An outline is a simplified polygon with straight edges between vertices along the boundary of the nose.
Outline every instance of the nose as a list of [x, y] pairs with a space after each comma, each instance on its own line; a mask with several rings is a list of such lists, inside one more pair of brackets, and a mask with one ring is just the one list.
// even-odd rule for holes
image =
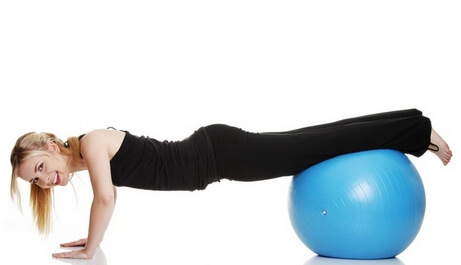
[[37, 184], [42, 187], [45, 186], [50, 186], [50, 181], [51, 183], [50, 179], [51, 179], [49, 175], [46, 175], [42, 173], [38, 175], [37, 176], [38, 179]]

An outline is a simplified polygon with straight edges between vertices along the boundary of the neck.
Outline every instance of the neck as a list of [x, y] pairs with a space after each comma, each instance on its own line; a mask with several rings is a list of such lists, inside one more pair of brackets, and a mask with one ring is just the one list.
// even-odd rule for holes
[[74, 159], [70, 156], [65, 156], [65, 158], [69, 167], [70, 172], [73, 173], [80, 171], [87, 170], [87, 168], [86, 164], [84, 160], [80, 158], [76, 159]]

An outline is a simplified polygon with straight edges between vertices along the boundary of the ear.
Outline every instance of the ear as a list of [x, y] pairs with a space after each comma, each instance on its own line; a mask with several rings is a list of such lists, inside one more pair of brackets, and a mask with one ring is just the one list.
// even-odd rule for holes
[[59, 153], [60, 152], [60, 148], [59, 147], [54, 141], [50, 141], [48, 144], [48, 150], [50, 151], [54, 151]]

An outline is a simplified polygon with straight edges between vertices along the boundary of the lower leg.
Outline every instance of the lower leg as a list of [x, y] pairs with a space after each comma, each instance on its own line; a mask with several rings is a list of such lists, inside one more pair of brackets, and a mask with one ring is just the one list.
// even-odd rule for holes
[[407, 109], [403, 110], [393, 111], [366, 115], [350, 118], [339, 120], [334, 122], [317, 125], [307, 127], [288, 131], [284, 132], [279, 132], [276, 134], [288, 134], [297, 133], [322, 129], [330, 128], [347, 125], [355, 123], [364, 122], [377, 121], [381, 120], [396, 119], [414, 117], [418, 117], [422, 116], [422, 112], [417, 109]]

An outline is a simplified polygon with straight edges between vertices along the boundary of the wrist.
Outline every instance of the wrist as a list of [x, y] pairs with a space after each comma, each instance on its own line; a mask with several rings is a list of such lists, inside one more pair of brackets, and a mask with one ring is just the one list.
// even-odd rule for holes
[[86, 247], [85, 248], [81, 250], [86, 257], [89, 258], [93, 258], [95, 254], [96, 250], [91, 250], [90, 248]]

